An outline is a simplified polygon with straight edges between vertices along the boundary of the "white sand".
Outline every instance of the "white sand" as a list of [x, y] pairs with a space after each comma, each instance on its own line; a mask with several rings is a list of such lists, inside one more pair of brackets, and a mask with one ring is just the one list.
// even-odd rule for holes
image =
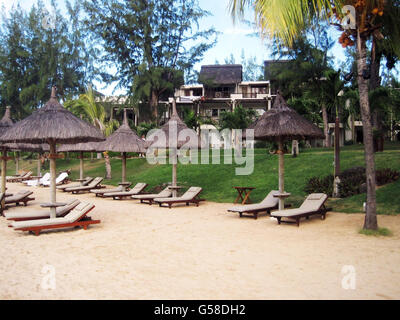
[[[171, 209], [139, 204], [134, 201], [118, 201], [96, 198], [93, 194], [73, 195], [58, 192], [57, 200], [62, 201], [74, 198], [92, 202], [97, 206], [90, 215], [96, 219], [101, 219], [102, 223], [91, 227], [86, 231], [82, 229], [43, 232], [38, 237], [27, 233], [17, 232], [7, 227], [8, 221], [0, 217], [0, 299], [400, 299], [400, 217], [384, 216], [379, 217], [379, 226], [390, 228], [395, 234], [391, 237], [369, 237], [357, 234], [363, 222], [363, 216], [330, 213], [324, 222], [317, 217], [302, 223], [298, 229], [295, 225], [277, 225], [276, 221], [264, 216], [257, 219], [239, 219], [237, 214], [226, 213], [231, 204], [202, 203], [199, 208], [182, 206]], [[350, 264], [356, 269], [356, 290], [346, 290], [342, 289], [342, 267]], [[49, 189], [34, 188], [36, 200], [27, 207], [12, 208], [8, 210], [41, 210], [38, 204], [49, 201]], [[54, 266], [56, 289], [43, 289], [43, 268], [47, 265]], [[18, 184], [8, 184], [11, 193], [27, 188]]]

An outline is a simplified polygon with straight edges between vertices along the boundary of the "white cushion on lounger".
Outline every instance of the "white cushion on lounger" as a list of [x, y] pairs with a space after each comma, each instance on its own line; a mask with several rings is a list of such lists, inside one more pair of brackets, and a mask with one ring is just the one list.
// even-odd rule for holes
[[64, 218], [53, 218], [49, 219], [31, 220], [24, 221], [20, 221], [12, 222], [11, 225], [14, 228], [23, 228], [39, 226], [44, 226], [60, 224], [69, 223], [67, 222], [69, 221]]
[[162, 198], [166, 198], [171, 196], [172, 192], [168, 187], [157, 194], [153, 194], [137, 195], [133, 195], [132, 198], [135, 199], [147, 199]]
[[295, 209], [281, 210], [283, 211], [276, 211], [271, 214], [272, 216], [283, 217], [295, 216], [301, 214], [311, 213], [319, 210], [327, 198], [327, 194], [310, 194], [306, 199], [300, 207]]
[[[25, 219], [34, 218], [50, 218], [50, 212], [48, 209], [44, 209], [40, 211], [19, 211], [9, 212], [5, 213], [5, 218], [11, 220], [17, 218], [27, 218]], [[73, 207], [80, 203], [80, 201], [76, 199], [69, 201], [66, 206], [58, 207], [56, 210], [56, 215], [59, 216], [63, 215]]]
[[64, 217], [60, 218], [55, 218], [35, 220], [21, 221], [13, 222], [11, 225], [12, 227], [17, 228], [35, 227], [44, 226], [64, 224], [76, 222], [83, 214], [91, 209], [94, 205], [87, 203], [81, 203], [72, 210], [69, 214]]
[[273, 208], [277, 206], [279, 201], [278, 197], [274, 197], [274, 194], [279, 194], [279, 191], [275, 190], [272, 190], [263, 200], [263, 201], [257, 204], [251, 204], [232, 207], [232, 208], [228, 209], [228, 211], [238, 212], [242, 212], [265, 209]]
[[122, 196], [129, 196], [134, 195], [139, 193], [146, 187], [146, 183], [137, 183], [131, 190], [127, 191], [123, 191], [109, 192], [104, 194], [104, 196], [109, 197], [113, 197], [113, 196], [117, 197]]
[[189, 201], [195, 198], [202, 190], [202, 188], [198, 187], [190, 187], [181, 197], [163, 198], [159, 198], [153, 199], [157, 202], [168, 202], [181, 201], [185, 201], [185, 200]]

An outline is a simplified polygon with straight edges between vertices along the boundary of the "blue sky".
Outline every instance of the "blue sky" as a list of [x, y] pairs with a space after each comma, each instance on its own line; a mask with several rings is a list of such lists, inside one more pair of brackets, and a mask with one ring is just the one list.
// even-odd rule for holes
[[[214, 64], [217, 59], [222, 64], [225, 58], [229, 57], [232, 53], [235, 58], [236, 62], [240, 62], [243, 50], [246, 58], [256, 57], [257, 63], [262, 64], [263, 61], [271, 58], [270, 43], [268, 39], [263, 40], [258, 37], [248, 36], [257, 32], [246, 24], [238, 22], [234, 24], [228, 9], [229, 0], [199, 0], [200, 7], [205, 10], [209, 11], [212, 15], [203, 19], [200, 22], [200, 28], [205, 29], [214, 26], [216, 30], [220, 32], [216, 46], [207, 52], [201, 64], [196, 65], [194, 69], [199, 69], [202, 64]], [[6, 10], [10, 10], [13, 4], [19, 3], [24, 8], [29, 9], [36, 0], [0, 0], [0, 5], [4, 5]], [[340, 46], [336, 46], [331, 53], [335, 56], [336, 62], [340, 62], [344, 57], [343, 51]], [[114, 86], [109, 86], [104, 89], [99, 89], [106, 94], [111, 94]], [[253, 15], [251, 11], [246, 14], [246, 19], [253, 21]], [[64, 0], [55, 0], [61, 9], [63, 8]], [[42, 0], [50, 10], [50, 0]], [[121, 91], [117, 91], [116, 94], [122, 93]]]

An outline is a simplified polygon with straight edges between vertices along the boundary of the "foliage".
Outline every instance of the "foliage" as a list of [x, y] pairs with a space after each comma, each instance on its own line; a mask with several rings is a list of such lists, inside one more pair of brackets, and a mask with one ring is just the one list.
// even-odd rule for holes
[[[349, 197], [366, 192], [362, 189], [366, 179], [365, 171], [365, 167], [354, 167], [343, 171], [340, 175], [339, 196], [343, 198]], [[308, 180], [304, 190], [307, 193], [317, 193], [321, 192], [329, 194], [332, 194], [334, 178], [332, 174], [325, 177], [313, 177]], [[376, 171], [376, 184], [380, 186], [392, 183], [398, 180], [400, 176], [400, 172], [389, 168], [385, 168]]]
[[316, 193], [324, 193], [330, 196], [333, 192], [333, 182], [334, 178], [332, 174], [327, 176], [323, 177], [313, 177], [309, 179], [304, 189], [304, 190], [307, 194]]
[[92, 78], [95, 71], [91, 49], [86, 44], [86, 35], [80, 19], [81, 6], [77, 1], [75, 5], [66, 4], [67, 11], [63, 16], [53, 1], [52, 5], [54, 10], [54, 26], [50, 24], [45, 28], [42, 21], [50, 15], [42, 1], [38, 0], [28, 12], [16, 4], [8, 13], [1, 16], [0, 29], [0, 104], [2, 108], [10, 104], [13, 108], [13, 116], [18, 119], [25, 117], [37, 108], [43, 105], [50, 97], [50, 89], [52, 85], [57, 85], [58, 93], [65, 97], [72, 96], [84, 90], [85, 83]]
[[144, 136], [146, 137], [149, 131], [153, 129], [157, 128], [157, 127], [156, 123], [147, 123], [143, 122], [139, 124], [137, 128], [138, 135], [141, 137]]
[[216, 32], [213, 28], [206, 30], [199, 30], [199, 20], [209, 14], [198, 6], [197, 0], [167, 0], [163, 1], [151, 0], [84, 0], [84, 6], [87, 17], [85, 21], [88, 27], [92, 31], [94, 38], [98, 40], [103, 54], [98, 58], [106, 69], [111, 63], [117, 70], [116, 75], [111, 75], [109, 71], [102, 74], [104, 81], [108, 82], [117, 81], [119, 87], [128, 88], [130, 94], [134, 95], [137, 101], [147, 102], [152, 109], [153, 121], [158, 115], [158, 101], [161, 96], [173, 93], [173, 89], [183, 83], [183, 75], [189, 78], [195, 63], [200, 62], [205, 52], [215, 44]]
[[237, 105], [233, 112], [229, 112], [225, 111], [221, 113], [219, 120], [219, 125], [220, 129], [245, 129], [249, 127], [249, 126], [254, 120], [257, 115], [255, 110], [251, 109], [246, 109], [241, 105]]
[[107, 120], [106, 118], [107, 116], [103, 105], [96, 101], [96, 96], [92, 87], [90, 85], [86, 93], [80, 95], [78, 99], [74, 100], [69, 100], [64, 103], [65, 107], [78, 116], [83, 116], [96, 127], [106, 136], [110, 135], [119, 125], [117, 120]]

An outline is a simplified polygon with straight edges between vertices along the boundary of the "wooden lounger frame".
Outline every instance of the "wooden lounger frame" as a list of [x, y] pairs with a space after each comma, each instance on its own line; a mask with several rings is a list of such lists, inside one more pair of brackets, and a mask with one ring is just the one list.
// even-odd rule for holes
[[27, 231], [31, 233], [33, 233], [37, 236], [40, 234], [41, 230], [52, 229], [58, 229], [70, 227], [80, 227], [84, 229], [85, 230], [87, 230], [88, 226], [92, 224], [98, 224], [102, 221], [98, 220], [92, 220], [91, 217], [85, 217], [89, 212], [95, 208], [95, 206], [93, 206], [93, 207], [77, 219], [75, 222], [71, 223], [60, 224], [43, 226], [26, 227], [22, 228], [16, 228], [15, 230], [23, 231]]
[[162, 205], [162, 204], [166, 203], [171, 210], [172, 205], [174, 204], [181, 203], [185, 203], [187, 207], [188, 206], [192, 203], [197, 205], [196, 206], [198, 207], [200, 202], [202, 201], [206, 201], [207, 200], [198, 198], [202, 191], [200, 191], [193, 199], [187, 200], [175, 200], [159, 202], [159, 207], [167, 207]]
[[30, 179], [34, 176], [33, 175], [32, 173], [26, 177], [25, 176], [28, 172], [23, 176], [17, 177], [9, 179], [8, 178], [6, 182], [14, 183], [15, 182], [22, 182]]
[[[325, 220], [327, 212], [332, 211], [332, 208], [326, 208], [325, 204], [323, 204], [319, 210], [311, 212], [285, 217], [274, 217], [273, 215], [271, 216], [275, 218], [278, 220], [278, 224], [285, 223], [296, 223], [299, 228], [301, 218], [306, 218], [308, 221], [311, 216], [316, 215], [320, 215], [321, 219], [321, 220]], [[295, 221], [286, 221], [282, 220], [282, 218], [286, 218]]]

